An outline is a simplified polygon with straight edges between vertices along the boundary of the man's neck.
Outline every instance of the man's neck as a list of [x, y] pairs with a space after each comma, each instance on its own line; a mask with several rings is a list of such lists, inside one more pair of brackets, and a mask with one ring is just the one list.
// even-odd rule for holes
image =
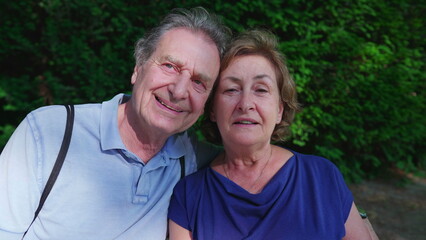
[[138, 121], [131, 109], [130, 102], [119, 105], [118, 110], [118, 126], [120, 135], [125, 146], [128, 150], [135, 154], [145, 163], [146, 163], [161, 150], [167, 140], [168, 136], [164, 136], [160, 135], [158, 131], [153, 131], [153, 129], [148, 126], [141, 121]]

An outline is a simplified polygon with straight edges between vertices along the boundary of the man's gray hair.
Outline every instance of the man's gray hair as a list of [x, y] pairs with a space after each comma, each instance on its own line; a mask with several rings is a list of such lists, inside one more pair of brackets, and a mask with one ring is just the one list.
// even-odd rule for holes
[[231, 32], [220, 20], [216, 15], [210, 13], [202, 7], [197, 7], [190, 9], [174, 9], [161, 21], [159, 25], [151, 30], [142, 38], [136, 42], [134, 56], [136, 61], [136, 65], [141, 65], [149, 59], [156, 48], [161, 38], [166, 32], [175, 28], [185, 28], [195, 32], [201, 32], [210, 38], [217, 47], [219, 52], [220, 58], [222, 58], [226, 48]]

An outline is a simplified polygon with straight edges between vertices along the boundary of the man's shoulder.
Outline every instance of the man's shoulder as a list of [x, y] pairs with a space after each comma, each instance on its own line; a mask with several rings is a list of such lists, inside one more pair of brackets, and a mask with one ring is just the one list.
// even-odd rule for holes
[[[59, 114], [65, 114], [66, 110], [65, 105], [49, 105], [47, 106], [43, 106], [31, 111], [29, 114], [39, 117], [43, 117], [52, 116], [50, 115], [56, 116]], [[101, 104], [99, 103], [85, 103], [81, 104], [73, 104], [76, 111], [85, 111], [90, 112], [96, 109], [96, 108], [101, 109]]]
[[66, 111], [64, 106], [62, 105], [50, 105], [46, 106], [43, 106], [38, 108], [34, 110], [29, 113], [30, 114], [38, 116], [43, 116], [54, 115], [59, 113], [59, 111]]
[[[47, 106], [40, 107], [30, 112], [26, 117], [32, 119], [41, 123], [49, 124], [49, 122], [55, 122], [59, 121], [61, 122], [65, 122], [67, 113], [67, 111], [64, 105], [51, 105]], [[97, 103], [87, 103], [85, 104], [78, 104], [74, 105], [75, 113], [75, 117], [76, 121], [82, 118], [87, 118], [91, 119], [100, 113], [101, 109], [101, 104]]]
[[36, 127], [37, 128], [42, 128], [53, 129], [57, 126], [65, 124], [66, 116], [66, 112], [67, 112], [65, 107], [60, 105], [50, 105], [46, 106], [40, 107], [32, 111], [27, 115], [25, 119], [34, 131]]
[[208, 156], [212, 155], [215, 156], [220, 152], [224, 149], [223, 148], [203, 140], [203, 137], [199, 135], [199, 133], [192, 129], [189, 129], [185, 131], [174, 135], [174, 137], [180, 140], [185, 146], [187, 151], [190, 150], [196, 152], [196, 155], [211, 158]]

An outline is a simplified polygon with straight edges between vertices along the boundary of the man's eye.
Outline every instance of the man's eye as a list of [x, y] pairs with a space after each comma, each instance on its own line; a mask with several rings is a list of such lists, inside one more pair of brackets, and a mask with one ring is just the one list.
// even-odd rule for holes
[[165, 64], [164, 65], [164, 66], [170, 69], [173, 69], [175, 67], [171, 64], [167, 63]]
[[179, 68], [176, 66], [170, 63], [166, 63], [162, 64], [162, 65], [166, 71], [173, 72], [179, 72]]
[[201, 93], [206, 91], [207, 90], [205, 84], [200, 80], [193, 80], [195, 90], [198, 92], [202, 92]]

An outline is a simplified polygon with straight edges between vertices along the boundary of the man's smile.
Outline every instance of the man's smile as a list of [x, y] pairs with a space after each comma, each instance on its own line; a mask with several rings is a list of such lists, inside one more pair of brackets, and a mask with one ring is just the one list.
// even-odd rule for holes
[[157, 96], [155, 96], [155, 99], [162, 105], [167, 108], [176, 112], [183, 112], [183, 111], [174, 107], [170, 106], [167, 104], [161, 99]]

